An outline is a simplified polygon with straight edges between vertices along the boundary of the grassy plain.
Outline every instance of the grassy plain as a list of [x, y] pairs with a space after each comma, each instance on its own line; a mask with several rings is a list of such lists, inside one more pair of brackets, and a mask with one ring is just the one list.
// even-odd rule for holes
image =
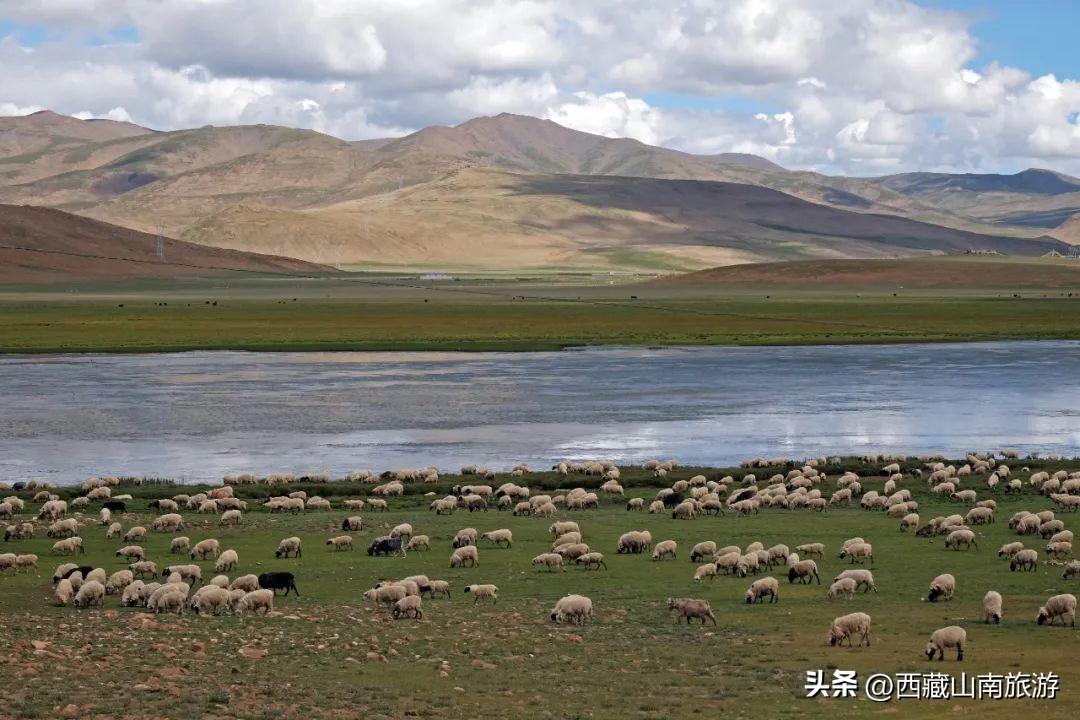
[[[0, 577], [0, 621], [5, 629], [0, 661], [6, 689], [0, 696], [0, 718], [41, 718], [66, 713], [91, 718], [476, 718], [814, 718], [978, 716], [1013, 720], [1020, 707], [1046, 718], [1075, 717], [1080, 704], [1076, 629], [1035, 626], [1036, 609], [1051, 594], [1076, 591], [1076, 581], [1062, 581], [1060, 568], [1041, 564], [1035, 573], [1011, 573], [995, 550], [1018, 537], [1007, 528], [1013, 511], [1051, 508], [1050, 501], [1027, 488], [1020, 497], [986, 490], [976, 478], [969, 485], [999, 502], [998, 523], [977, 527], [979, 550], [947, 551], [941, 542], [898, 532], [898, 521], [855, 507], [818, 512], [767, 510], [753, 517], [719, 516], [679, 522], [666, 515], [627, 513], [621, 500], [606, 500], [601, 510], [558, 514], [580, 522], [587, 543], [606, 554], [609, 570], [549, 573], [532, 568], [530, 559], [549, 547], [548, 520], [495, 511], [434, 516], [422, 491], [444, 492], [461, 478], [447, 477], [441, 486], [413, 488], [386, 513], [363, 513], [366, 525], [353, 552], [329, 552], [324, 540], [340, 532], [342, 498], [366, 494], [368, 487], [337, 482], [317, 489], [334, 501], [335, 510], [294, 516], [268, 515], [253, 504], [240, 528], [219, 528], [216, 518], [185, 513], [192, 542], [213, 536], [240, 553], [238, 574], [284, 568], [296, 574], [301, 596], [276, 599], [276, 617], [150, 616], [109, 599], [104, 610], [81, 611], [49, 605], [52, 569], [64, 559], [49, 556], [50, 538], [10, 542], [2, 550], [39, 553], [43, 561], [37, 573]], [[746, 605], [742, 598], [750, 580], [723, 576], [704, 586], [693, 584], [689, 546], [707, 538], [723, 544], [825, 542], [829, 551], [819, 563], [825, 584], [847, 565], [834, 556], [842, 540], [859, 534], [874, 544], [878, 593], [860, 594], [855, 601], [828, 603], [824, 586], [789, 585], [778, 568], [782, 595], [777, 605]], [[1059, 672], [1063, 689], [1056, 700], [1026, 702], [814, 700], [802, 698], [805, 670], [837, 668], [871, 672]], [[423, 621], [396, 621], [363, 601], [360, 594], [379, 580], [419, 573], [451, 581], [453, 598], [425, 602]], [[479, 568], [449, 570], [450, 537], [465, 526], [513, 529], [512, 549], [481, 547]], [[432, 550], [399, 558], [368, 558], [366, 543], [400, 521], [431, 537]], [[872, 647], [839, 650], [825, 645], [825, 633], [833, 616], [862, 609], [875, 617]], [[677, 560], [660, 562], [614, 553], [617, 536], [629, 529], [650, 529], [655, 539], [676, 539], [681, 549]], [[921, 653], [930, 631], [954, 623], [968, 628], [969, 648], [964, 662], [927, 663]], [[553, 625], [546, 616], [555, 599], [571, 591], [588, 595], [596, 602], [596, 621], [581, 627]], [[720, 625], [674, 625], [664, 606], [670, 595], [709, 598]], [[92, 524], [81, 531], [89, 551], [77, 561], [114, 570], [124, 567], [113, 554], [122, 543], [104, 539], [104, 528]], [[192, 491], [187, 487], [123, 488], [137, 495], [123, 526], [149, 522], [148, 498]], [[907, 480], [925, 519], [966, 509], [930, 494], [921, 481]], [[922, 602], [932, 577], [952, 571], [960, 586], [953, 602]], [[981, 598], [991, 588], [1006, 598], [1002, 625], [982, 625]], [[498, 605], [475, 605], [462, 587], [486, 581], [500, 586]], [[296, 534], [304, 540], [303, 559], [275, 560], [272, 552], [280, 538]], [[639, 469], [623, 472], [629, 495], [651, 498], [657, 490]], [[168, 565], [170, 535], [150, 535], [143, 544], [152, 560]], [[688, 468], [671, 473], [669, 481], [703, 473], [717, 478], [729, 471]], [[546, 472], [527, 478], [533, 487], [555, 487], [561, 479]], [[597, 484], [589, 479], [570, 478], [563, 486]], [[244, 487], [242, 494], [255, 498], [268, 490]], [[881, 479], [870, 479], [864, 489], [880, 489]], [[1023, 539], [1041, 550], [1039, 537]]]
[[641, 282], [641, 277], [580, 274], [537, 277], [490, 275], [453, 281], [427, 281], [391, 274], [359, 274], [336, 278], [298, 279], [264, 278], [171, 282], [134, 281], [125, 283], [3, 288], [0, 292], [0, 353], [74, 352], [144, 352], [210, 349], [285, 350], [541, 350], [584, 345], [758, 345], [926, 342], [1020, 339], [1080, 339], [1080, 287], [1033, 288], [973, 287], [916, 289], [851, 287], [818, 285], [694, 284]]

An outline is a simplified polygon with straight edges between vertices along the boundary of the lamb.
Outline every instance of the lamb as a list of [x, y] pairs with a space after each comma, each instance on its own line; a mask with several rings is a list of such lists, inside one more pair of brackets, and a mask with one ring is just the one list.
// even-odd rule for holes
[[563, 556], [557, 553], [544, 553], [537, 556], [532, 559], [532, 565], [537, 566], [542, 566], [547, 567], [549, 571], [553, 572], [557, 567], [565, 571], [563, 560]]
[[474, 594], [474, 605], [483, 599], [491, 599], [493, 604], [497, 603], [498, 597], [498, 588], [492, 584], [483, 584], [481, 585], [470, 585], [465, 587], [464, 592]]
[[397, 601], [392, 610], [392, 616], [397, 619], [408, 617], [418, 620], [423, 619], [422, 604], [422, 599], [417, 595], [409, 595]]
[[1038, 555], [1037, 551], [1030, 549], [1024, 549], [1017, 552], [1010, 561], [1010, 570], [1016, 572], [1017, 570], [1033, 572], [1037, 570]]
[[829, 630], [829, 645], [834, 646], [842, 646], [845, 639], [848, 641], [849, 647], [853, 647], [853, 636], [857, 633], [860, 637], [860, 647], [864, 644], [871, 645], [870, 638], [871, 616], [862, 612], [856, 612], [834, 618]]
[[1063, 627], [1067, 618], [1071, 626], [1075, 626], [1075, 618], [1077, 603], [1077, 598], [1071, 594], [1060, 594], [1050, 597], [1043, 606], [1039, 608], [1036, 620], [1039, 625], [1048, 624], [1052, 625], [1057, 618], [1061, 618]]
[[774, 603], [778, 602], [778, 598], [779, 584], [775, 577], [765, 577], [754, 581], [747, 590], [746, 595], [746, 603], [749, 604], [756, 602], [763, 603], [766, 596], [770, 596], [770, 602]]
[[708, 620], [712, 621], [715, 627], [717, 622], [708, 601], [703, 599], [689, 598], [674, 598], [668, 597], [667, 602], [668, 611], [676, 611], [675, 620], [677, 624], [681, 619], [685, 619], [688, 626], [693, 618], [700, 619], [702, 626]]
[[832, 601], [842, 596], [849, 600], [853, 599], [857, 588], [857, 584], [855, 580], [851, 578], [842, 578], [833, 582], [830, 586], [825, 597], [828, 601]]
[[811, 559], [805, 559], [803, 560], [798, 560], [789, 567], [788, 575], [789, 583], [793, 583], [797, 578], [801, 584], [809, 584], [815, 578], [820, 586], [821, 582], [816, 562]]
[[170, 553], [177, 554], [185, 552], [190, 548], [190, 541], [188, 537], [176, 537], [171, 540], [170, 547]]
[[291, 552], [297, 558], [302, 557], [301, 541], [299, 537], [292, 536], [281, 540], [275, 552], [275, 558], [288, 558]]
[[223, 552], [217, 560], [215, 564], [215, 572], [221, 573], [224, 572], [230, 572], [235, 569], [238, 564], [238, 553], [234, 550], [230, 549]]
[[957, 661], [963, 661], [963, 646], [967, 640], [966, 631], [958, 626], [948, 626], [934, 631], [924, 652], [929, 660], [933, 660], [936, 653], [939, 661], [944, 659], [944, 651], [949, 648], [957, 648]]
[[450, 557], [450, 567], [464, 567], [467, 560], [470, 567], [474, 567], [478, 566], [478, 552], [475, 546], [470, 545], [457, 548], [453, 552]]
[[484, 533], [482, 537], [498, 546], [504, 542], [507, 548], [511, 547], [513, 537], [511, 529], [500, 529]]
[[1000, 623], [1002, 618], [1002, 605], [1003, 601], [1000, 593], [991, 590], [986, 593], [983, 599], [983, 605], [985, 616], [985, 623], [989, 624], [992, 619], [995, 624]]
[[129, 570], [122, 570], [114, 573], [110, 576], [105, 584], [105, 591], [107, 595], [112, 595], [120, 593], [129, 585], [134, 581], [133, 573]]
[[946, 573], [938, 576], [932, 581], [927, 599], [931, 602], [936, 602], [938, 598], [942, 597], [946, 600], [951, 600], [955, 591], [956, 581], [954, 576]]
[[326, 545], [331, 547], [331, 549], [337, 551], [353, 549], [353, 538], [349, 535], [343, 535], [331, 538], [326, 541]]
[[228, 586], [228, 590], [242, 590], [246, 592], [251, 592], [260, 588], [258, 578], [253, 573], [235, 578]]
[[872, 589], [876, 594], [877, 590], [872, 571], [863, 569], [850, 569], [842, 572], [834, 578], [834, 582], [842, 579], [849, 578], [854, 580], [858, 586], [864, 586], [864, 592], [868, 592]]
[[140, 561], [145, 560], [146, 553], [142, 547], [137, 545], [129, 545], [123, 547], [116, 551], [116, 556], [130, 561]]
[[79, 609], [95, 606], [104, 607], [105, 589], [103, 584], [95, 580], [91, 580], [83, 583], [74, 598], [74, 606]]
[[959, 550], [962, 546], [966, 548], [974, 547], [978, 551], [978, 547], [975, 533], [969, 529], [965, 528], [960, 528], [949, 533], [945, 542], [945, 548], [947, 549], [951, 547], [955, 550]]
[[553, 622], [563, 623], [568, 622], [581, 625], [593, 616], [593, 604], [591, 599], [582, 595], [570, 594], [558, 600], [550, 613], [550, 617]]
[[661, 560], [667, 557], [674, 559], [677, 557], [677, 542], [673, 540], [664, 540], [655, 545], [652, 555], [652, 560]]
[[246, 593], [235, 606], [235, 612], [239, 615], [249, 612], [258, 615], [258, 614], [267, 615], [273, 611], [274, 592], [265, 588]]

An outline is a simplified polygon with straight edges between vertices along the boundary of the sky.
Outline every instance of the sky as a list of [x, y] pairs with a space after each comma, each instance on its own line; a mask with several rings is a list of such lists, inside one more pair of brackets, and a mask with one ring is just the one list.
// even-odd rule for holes
[[496, 0], [0, 0], [0, 115], [19, 115], [46, 108], [81, 117], [107, 117], [165, 130], [207, 125], [269, 123], [314, 129], [350, 140], [401, 135], [434, 124], [454, 125], [476, 116], [510, 112], [544, 117], [577, 129], [700, 153], [750, 152], [792, 168], [851, 175], [875, 175], [906, 171], [1009, 172], [1039, 166], [1080, 175], [1080, 54], [1075, 52], [1075, 29], [1080, 26], [1080, 2], [1040, 0]]

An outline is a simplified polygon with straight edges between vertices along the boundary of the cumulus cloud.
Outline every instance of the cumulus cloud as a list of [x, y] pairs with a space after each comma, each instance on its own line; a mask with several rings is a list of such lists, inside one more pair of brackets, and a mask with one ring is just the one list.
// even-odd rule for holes
[[43, 31], [33, 45], [17, 30], [0, 39], [0, 114], [14, 114], [46, 107], [62, 112], [127, 119], [164, 130], [213, 123], [271, 122], [311, 128], [353, 139], [403, 133], [430, 124], [448, 124], [503, 111], [534, 114], [586, 131], [668, 145], [694, 152], [754, 151], [791, 167], [868, 174], [905, 169], [993, 171], [1045, 164], [1080, 173], [1080, 87], [1076, 79], [1051, 75], [1034, 77], [1021, 68], [976, 64], [977, 41], [969, 16], [900, 0], [697, 0], [671, 4], [644, 0], [294, 0], [10, 0], [0, 5], [0, 19]]

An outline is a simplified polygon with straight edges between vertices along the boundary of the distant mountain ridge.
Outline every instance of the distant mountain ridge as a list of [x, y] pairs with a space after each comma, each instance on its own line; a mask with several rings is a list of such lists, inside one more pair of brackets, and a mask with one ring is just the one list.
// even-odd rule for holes
[[318, 132], [266, 125], [200, 128], [162, 133], [115, 121], [84, 121], [46, 112], [0, 120], [0, 202], [50, 206], [146, 232], [162, 231], [201, 244], [287, 255], [314, 262], [489, 267], [693, 268], [728, 263], [816, 257], [886, 257], [976, 249], [1033, 255], [1067, 247], [1049, 231], [1069, 218], [1073, 201], [1080, 209], [1080, 180], [1038, 169], [1010, 176], [915, 173], [881, 178], [844, 178], [787, 170], [761, 157], [741, 154], [699, 155], [576, 131], [547, 120], [508, 114], [474, 119], [453, 127], [433, 126], [400, 138], [347, 142]]

